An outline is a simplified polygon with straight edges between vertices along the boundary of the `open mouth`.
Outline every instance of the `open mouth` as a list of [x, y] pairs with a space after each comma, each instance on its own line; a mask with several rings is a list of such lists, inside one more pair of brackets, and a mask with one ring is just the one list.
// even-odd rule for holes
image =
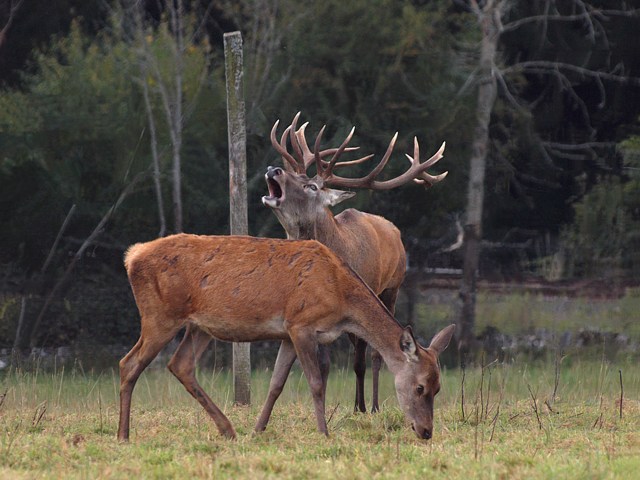
[[267, 186], [269, 191], [269, 195], [262, 197], [262, 201], [264, 205], [273, 208], [277, 208], [279, 207], [284, 196], [282, 189], [278, 182], [272, 177], [271, 178], [267, 175], [265, 175]]

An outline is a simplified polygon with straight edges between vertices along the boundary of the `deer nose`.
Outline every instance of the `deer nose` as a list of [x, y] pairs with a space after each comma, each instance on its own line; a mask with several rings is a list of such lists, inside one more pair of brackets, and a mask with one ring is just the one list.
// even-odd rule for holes
[[427, 428], [421, 429], [422, 430], [416, 429], [415, 425], [412, 425], [412, 428], [419, 438], [426, 439], [428, 439], [427, 440], [432, 438], [432, 430]]
[[283, 170], [279, 167], [268, 166], [266, 174], [267, 178], [272, 178], [276, 176], [283, 174]]

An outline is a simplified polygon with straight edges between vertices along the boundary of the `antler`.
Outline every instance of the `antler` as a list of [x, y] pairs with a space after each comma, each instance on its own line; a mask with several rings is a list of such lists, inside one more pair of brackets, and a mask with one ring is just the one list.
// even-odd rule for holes
[[[411, 166], [400, 176], [384, 181], [379, 181], [375, 178], [382, 172], [389, 160], [397, 141], [398, 133], [393, 136], [383, 157], [373, 170], [362, 178], [344, 178], [333, 173], [334, 169], [359, 164], [371, 159], [374, 155], [368, 155], [355, 160], [338, 162], [339, 157], [346, 151], [354, 151], [360, 147], [348, 147], [355, 130], [354, 126], [339, 147], [320, 150], [320, 145], [326, 125], [321, 128], [315, 140], [313, 152], [309, 147], [306, 138], [305, 132], [308, 122], [304, 123], [300, 128], [296, 129], [300, 115], [298, 111], [291, 124], [285, 129], [279, 143], [276, 138], [276, 132], [280, 120], [276, 121], [271, 131], [271, 141], [274, 148], [283, 158], [284, 167], [299, 174], [304, 174], [312, 164], [316, 164], [318, 175], [328, 185], [345, 188], [367, 188], [375, 190], [385, 190], [392, 189], [405, 184], [412, 180], [417, 183], [429, 187], [445, 178], [448, 172], [437, 175], [429, 175], [426, 170], [442, 158], [446, 143], [444, 141], [439, 150], [430, 158], [421, 164], [418, 140], [414, 136], [414, 150], [413, 157], [407, 154]], [[292, 155], [287, 149], [287, 134], [294, 151]], [[329, 161], [324, 160], [327, 156], [332, 156]]]
[[291, 126], [287, 127], [284, 132], [279, 143], [276, 138], [276, 133], [279, 122], [277, 119], [272, 128], [270, 135], [272, 145], [285, 161], [283, 163], [286, 169], [291, 169], [298, 173], [304, 173], [304, 170], [300, 172], [301, 165], [297, 161], [287, 150], [286, 146], [286, 142], [287, 134], [291, 131]]
[[[351, 162], [336, 163], [336, 158], [341, 152], [339, 148], [330, 162], [323, 162], [323, 169], [321, 174], [326, 184], [343, 188], [367, 188], [375, 190], [388, 190], [403, 185], [411, 180], [424, 186], [429, 187], [445, 178], [448, 172], [433, 176], [425, 171], [442, 158], [445, 147], [445, 141], [433, 156], [422, 164], [419, 159], [420, 154], [418, 140], [414, 136], [414, 156], [406, 155], [412, 165], [403, 174], [390, 180], [380, 181], [374, 180], [387, 164], [396, 142], [398, 135], [397, 131], [391, 140], [383, 157], [376, 167], [366, 176], [359, 178], [345, 178], [333, 174], [333, 168], [359, 162], [371, 156]], [[341, 147], [346, 146], [352, 135], [353, 129]]]

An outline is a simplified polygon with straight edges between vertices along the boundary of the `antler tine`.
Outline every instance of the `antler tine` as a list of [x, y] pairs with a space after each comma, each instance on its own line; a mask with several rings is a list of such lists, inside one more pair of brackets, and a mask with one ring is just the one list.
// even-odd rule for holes
[[[295, 132], [296, 138], [302, 151], [302, 156], [303, 156], [306, 169], [315, 162], [315, 155], [310, 149], [306, 140], [306, 128], [310, 122], [306, 122]], [[323, 159], [327, 156], [335, 154], [338, 149], [336, 148], [331, 148], [320, 151], [320, 158]], [[372, 156], [368, 156], [360, 159], [347, 162], [340, 162], [335, 166], [350, 165], [360, 163]], [[348, 152], [358, 150], [360, 147], [348, 147], [343, 150]], [[323, 164], [328, 163], [323, 160]]]
[[306, 167], [304, 160], [303, 153], [299, 144], [295, 139], [297, 135], [296, 129], [297, 125], [301, 112], [297, 112], [293, 119], [292, 123], [291, 123], [289, 132], [291, 143], [295, 153], [295, 157], [297, 158], [297, 162], [302, 169]]
[[[398, 132], [396, 132], [392, 138], [383, 157], [373, 170], [365, 176], [360, 178], [345, 178], [334, 175], [331, 173], [333, 169], [330, 170], [327, 176], [327, 183], [337, 186], [356, 188], [372, 188], [372, 184], [379, 183], [374, 181], [375, 177], [382, 171], [388, 162], [398, 137]], [[345, 166], [349, 164], [354, 164], [361, 163], [373, 157], [373, 155], [369, 155], [360, 159], [349, 162], [341, 162], [335, 166]], [[346, 141], [350, 140], [350, 137], [353, 132], [353, 129], [351, 133]]]
[[383, 170], [387, 163], [395, 146], [396, 140], [397, 142], [398, 132], [396, 132], [392, 138], [384, 155], [380, 162], [378, 164], [368, 175], [364, 177], [363, 181], [365, 184], [376, 178], [379, 173]]
[[[370, 159], [376, 155], [370, 154], [355, 160], [350, 161], [338, 162], [334, 165], [334, 169], [339, 168], [356, 165], [364, 162]], [[359, 149], [359, 147], [347, 147], [344, 151], [351, 151]], [[334, 151], [337, 149], [329, 149]]]
[[297, 131], [295, 131], [296, 144], [298, 144], [298, 148], [301, 149], [301, 157], [303, 161], [305, 172], [315, 161], [315, 157], [313, 153], [309, 148], [306, 139], [305, 130], [309, 123], [305, 122]]
[[318, 134], [315, 141], [314, 146], [314, 162], [315, 160], [318, 175], [325, 177], [326, 167], [323, 163], [321, 157], [319, 150], [320, 142], [326, 127], [326, 125], [323, 125]]
[[426, 187], [430, 187], [442, 180], [447, 176], [448, 172], [433, 176], [424, 171], [441, 159], [447, 142], [443, 142], [443, 143], [438, 151], [428, 160], [420, 165], [419, 158], [419, 146], [417, 137], [414, 137], [414, 154], [413, 158], [408, 155], [406, 155], [409, 160], [412, 164], [412, 168], [418, 161], [418, 168], [420, 171], [413, 180], [414, 182], [425, 186]]
[[[271, 141], [272, 145], [277, 152], [282, 156], [283, 160], [287, 161], [282, 163], [284, 163], [285, 168], [290, 167], [295, 171], [298, 171], [298, 163], [294, 158], [286, 149], [286, 142], [285, 136], [288, 131], [289, 130], [285, 130], [285, 133], [282, 138], [280, 144], [276, 138], [276, 133], [279, 123], [278, 119], [274, 124], [271, 131], [270, 136]], [[282, 140], [285, 140], [283, 143]]]
[[[323, 177], [330, 178], [332, 174], [333, 169], [338, 159], [345, 150], [348, 144], [352, 138], [355, 131], [355, 125], [337, 150], [335, 150], [331, 159], [329, 162], [324, 162], [323, 169]], [[318, 151], [319, 144], [317, 141], [315, 147], [316, 156], [317, 162], [320, 157]]]
[[[290, 124], [284, 131], [281, 137], [280, 145], [286, 152], [287, 146], [287, 139], [290, 135], [291, 129], [292, 129]], [[302, 173], [301, 171], [302, 167], [300, 161], [292, 155], [291, 156], [296, 164], [291, 166], [293, 166], [293, 170], [298, 173]]]

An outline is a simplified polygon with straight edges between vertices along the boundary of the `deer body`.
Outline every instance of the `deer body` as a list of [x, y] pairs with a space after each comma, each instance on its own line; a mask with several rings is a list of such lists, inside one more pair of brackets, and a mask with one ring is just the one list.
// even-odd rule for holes
[[[394, 136], [384, 157], [376, 169], [364, 179], [346, 179], [333, 174], [333, 168], [368, 160], [371, 155], [352, 162], [336, 163], [337, 158], [346, 150], [353, 131], [339, 148], [318, 151], [323, 128], [316, 139], [314, 153], [308, 146], [305, 136], [306, 123], [296, 131], [299, 113], [284, 133], [279, 144], [275, 137], [277, 121], [271, 132], [272, 145], [282, 156], [285, 168], [269, 167], [265, 176], [269, 192], [268, 196], [263, 197], [263, 203], [271, 208], [286, 232], [289, 239], [315, 239], [327, 246], [349, 265], [379, 297], [392, 314], [395, 309], [396, 299], [406, 271], [406, 255], [399, 231], [392, 223], [382, 217], [350, 209], [334, 216], [329, 208], [353, 196], [353, 192], [331, 189], [330, 185], [379, 189], [393, 188], [414, 179], [429, 185], [440, 181], [447, 173], [434, 177], [423, 171], [442, 156], [442, 149], [425, 164], [420, 164], [416, 140], [414, 158], [409, 157], [413, 167], [396, 179], [380, 182], [374, 180], [388, 160], [395, 142]], [[365, 412], [364, 388], [366, 341], [350, 335], [354, 348], [354, 370], [356, 374], [356, 393], [354, 410]], [[381, 359], [376, 351], [372, 349], [373, 392], [372, 397], [372, 411], [378, 411], [378, 383]], [[311, 179], [306, 173], [312, 164], [316, 165], [318, 174]], [[287, 151], [287, 134], [293, 149], [293, 155]], [[327, 162], [322, 158], [333, 154], [332, 160]], [[328, 352], [323, 352], [326, 359], [328, 364]]]
[[130, 247], [125, 258], [125, 265], [141, 318], [141, 335], [135, 346], [120, 362], [121, 375], [119, 440], [128, 440], [132, 391], [141, 372], [182, 327], [187, 326], [185, 337], [169, 363], [169, 368], [205, 409], [224, 436], [235, 437], [233, 426], [199, 385], [194, 372], [194, 359], [201, 355], [202, 335], [209, 335], [228, 341], [248, 341], [280, 339], [283, 345], [277, 363], [288, 371], [297, 355], [310, 386], [319, 430], [326, 434], [323, 379], [316, 351], [319, 344], [331, 342], [345, 331], [363, 338], [379, 351], [395, 377], [399, 402], [420, 438], [430, 438], [432, 430], [433, 397], [439, 388], [437, 356], [447, 345], [453, 331], [452, 325], [436, 336], [427, 350], [416, 344], [410, 329], [403, 329], [358, 276], [326, 247], [316, 241], [296, 241], [227, 236], [222, 237], [179, 234]]
[[[320, 197], [328, 190], [305, 191], [303, 185], [308, 185], [311, 179], [277, 168], [269, 167], [266, 175], [268, 184], [278, 182], [282, 192], [286, 192], [286, 198], [276, 207], [271, 207], [284, 228], [289, 239], [315, 239], [328, 247], [350, 266], [381, 299], [390, 312], [394, 312], [398, 292], [404, 278], [406, 269], [406, 255], [399, 230], [392, 223], [380, 216], [369, 214], [353, 209], [347, 209], [335, 217]], [[364, 396], [364, 382], [366, 367], [366, 342], [352, 335], [350, 339], [354, 345], [354, 361], [353, 366], [356, 376], [356, 391], [354, 411], [366, 412]], [[373, 390], [372, 399], [372, 411], [379, 411], [378, 388], [381, 357], [376, 351], [372, 349]], [[323, 353], [328, 358], [328, 352]]]
[[[288, 239], [314, 239], [327, 246], [352, 268], [377, 295], [388, 289], [397, 290], [401, 284], [406, 270], [406, 256], [399, 230], [391, 222], [380, 216], [369, 214], [353, 209], [347, 209], [334, 217], [331, 211], [326, 207], [319, 210], [310, 223], [290, 223], [279, 215], [280, 211], [275, 212], [286, 231]], [[383, 302], [392, 311], [394, 307]]]

